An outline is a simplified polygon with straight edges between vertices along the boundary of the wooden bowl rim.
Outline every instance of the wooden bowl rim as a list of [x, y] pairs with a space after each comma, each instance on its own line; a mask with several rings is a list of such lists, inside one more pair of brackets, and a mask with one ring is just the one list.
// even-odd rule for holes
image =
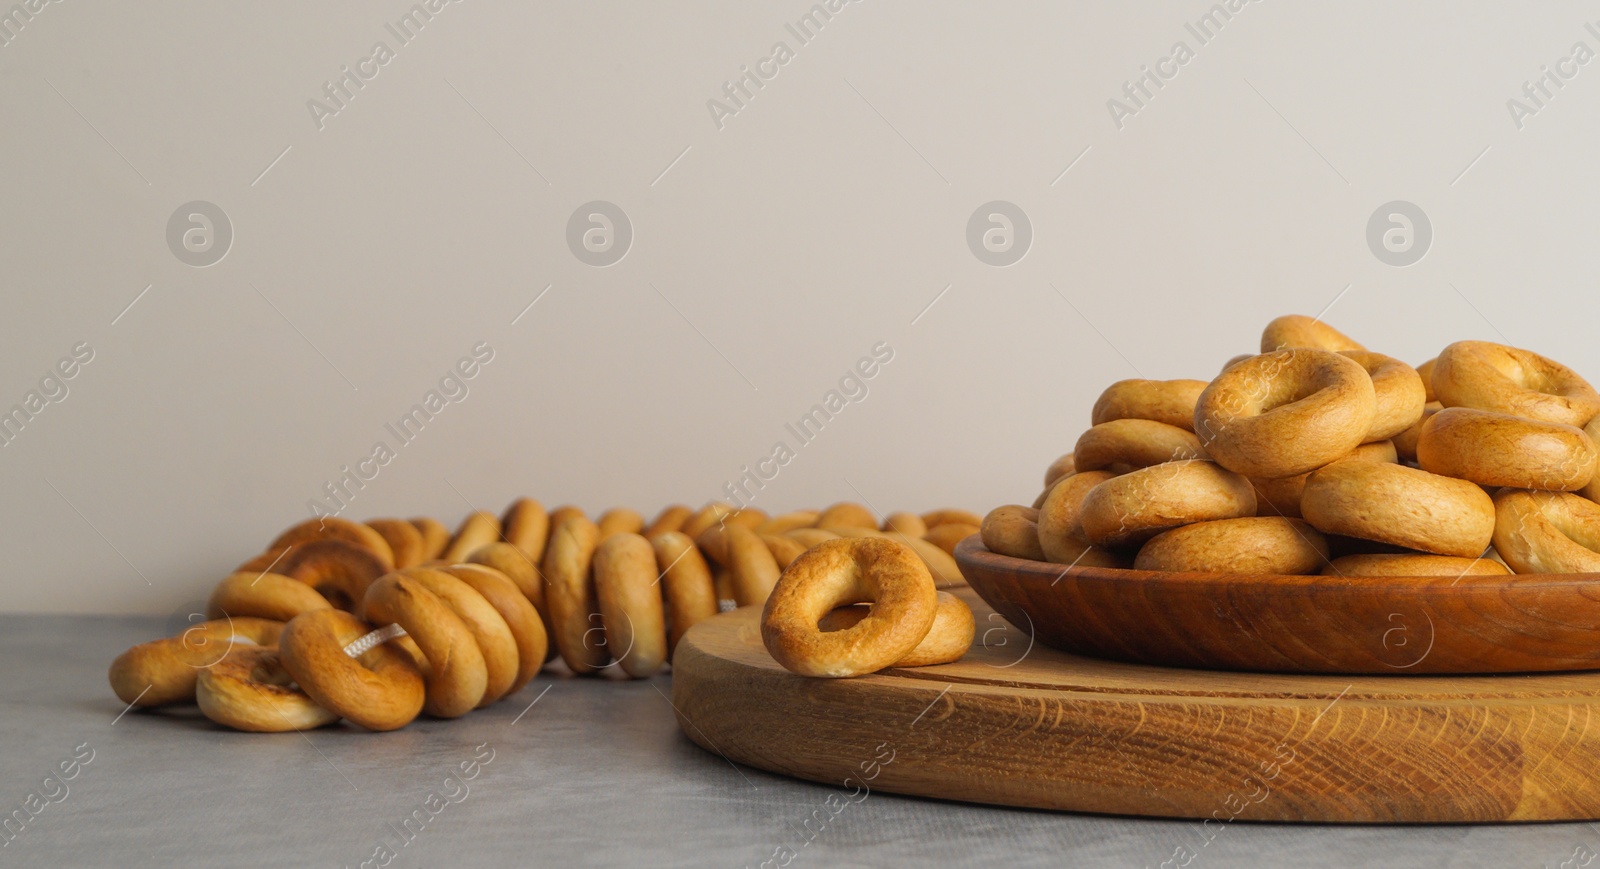
[[1230, 589], [1320, 586], [1332, 588], [1393, 592], [1433, 592], [1448, 591], [1492, 593], [1524, 589], [1571, 588], [1600, 584], [1600, 573], [1548, 574], [1461, 575], [1446, 585], [1439, 584], [1448, 576], [1386, 577], [1256, 574], [1150, 571], [1090, 566], [1071, 566], [1014, 557], [988, 550], [976, 533], [958, 542], [953, 553], [960, 567], [969, 564], [1012, 571], [1029, 580], [1048, 580], [1053, 584], [1064, 578], [1144, 585], [1155, 583]]

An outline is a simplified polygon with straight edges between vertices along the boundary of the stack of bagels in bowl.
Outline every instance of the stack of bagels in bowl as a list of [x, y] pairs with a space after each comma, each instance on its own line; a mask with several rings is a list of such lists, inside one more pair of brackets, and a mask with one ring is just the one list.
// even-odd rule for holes
[[1006, 505], [989, 512], [980, 527], [984, 546], [1000, 554], [1070, 566], [1222, 574], [1320, 574], [1361, 577], [1406, 577], [1600, 572], [1599, 393], [1575, 371], [1536, 352], [1482, 341], [1458, 341], [1418, 367], [1371, 351], [1320, 320], [1291, 314], [1274, 320], [1263, 331], [1260, 354], [1234, 357], [1213, 380], [1123, 380], [1108, 387], [1093, 407], [1090, 429], [1045, 471], [1045, 488], [1031, 506]]

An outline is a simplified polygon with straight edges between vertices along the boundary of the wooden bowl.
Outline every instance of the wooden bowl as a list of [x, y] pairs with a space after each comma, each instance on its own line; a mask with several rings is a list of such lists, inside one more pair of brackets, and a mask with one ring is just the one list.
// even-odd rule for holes
[[1015, 558], [990, 552], [975, 534], [956, 546], [955, 557], [972, 588], [996, 611], [1039, 642], [1070, 653], [1145, 664], [1210, 669], [1292, 673], [1386, 674], [1478, 674], [1600, 670], [1600, 574], [1379, 578], [1183, 573], [1066, 566]]

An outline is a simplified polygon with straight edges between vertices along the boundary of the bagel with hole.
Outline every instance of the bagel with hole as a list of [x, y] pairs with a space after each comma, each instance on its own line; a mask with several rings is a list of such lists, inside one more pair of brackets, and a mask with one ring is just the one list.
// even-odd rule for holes
[[1437, 399], [1446, 407], [1465, 407], [1579, 427], [1583, 426], [1600, 414], [1600, 396], [1588, 382], [1568, 367], [1533, 352], [1490, 342], [1460, 341], [1447, 346], [1436, 359], [1432, 380]]
[[282, 532], [269, 546], [268, 550], [276, 550], [320, 540], [340, 540], [370, 550], [387, 570], [394, 567], [393, 551], [383, 535], [369, 526], [334, 516], [324, 516], [303, 521]]
[[136, 645], [119, 655], [111, 664], [108, 675], [111, 686], [119, 699], [131, 706], [150, 707], [193, 701], [199, 672], [217, 663], [236, 648], [275, 645], [278, 641], [284, 623], [260, 618], [235, 617], [203, 622], [189, 627], [179, 635]]
[[284, 627], [279, 648], [280, 663], [298, 686], [322, 708], [370, 731], [388, 731], [401, 728], [416, 718], [425, 704], [424, 678], [415, 659], [393, 641], [374, 646], [354, 658], [344, 652], [345, 647], [371, 632], [373, 628], [352, 614], [337, 610], [321, 610], [301, 614]]
[[282, 666], [278, 649], [274, 647], [237, 648], [218, 663], [198, 672], [195, 699], [202, 713], [212, 721], [237, 730], [252, 732], [282, 732], [312, 729], [337, 722], [339, 716], [317, 704], [309, 695], [292, 684], [292, 678]]
[[273, 572], [296, 579], [312, 587], [337, 608], [352, 609], [360, 603], [370, 583], [391, 570], [391, 564], [370, 548], [337, 538], [321, 538], [295, 544], [277, 561]]
[[1377, 408], [1373, 383], [1365, 368], [1354, 360], [1330, 351], [1299, 349], [1266, 353], [1241, 362], [1215, 378], [1198, 400], [1194, 428], [1206, 453], [1222, 467], [1249, 477], [1278, 478], [1304, 473], [1329, 464], [1369, 439]]
[[[761, 624], [762, 642], [780, 665], [802, 676], [841, 678], [877, 672], [906, 657], [927, 635], [937, 614], [938, 600], [932, 575], [912, 550], [890, 539], [866, 537], [830, 540], [807, 551], [786, 570], [764, 606]], [[847, 629], [825, 632], [819, 627], [823, 617], [837, 608], [860, 603], [871, 603], [866, 617]]]

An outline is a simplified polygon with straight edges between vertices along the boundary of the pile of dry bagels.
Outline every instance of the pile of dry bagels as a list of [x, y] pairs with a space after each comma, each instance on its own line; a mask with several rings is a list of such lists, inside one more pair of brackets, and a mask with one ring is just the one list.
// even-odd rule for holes
[[[500, 516], [474, 511], [452, 533], [435, 519], [377, 519], [361, 523], [330, 516], [290, 527], [214, 588], [203, 620], [176, 636], [134, 646], [113, 661], [109, 676], [115, 694], [133, 707], [196, 703], [208, 718], [235, 729], [266, 732], [316, 727], [344, 719], [370, 730], [396, 730], [423, 714], [454, 718], [518, 692], [556, 655], [577, 675], [616, 670], [630, 677], [647, 677], [661, 668], [688, 627], [723, 608], [764, 603], [782, 572], [813, 546], [832, 541], [868, 544], [916, 565], [921, 577], [941, 587], [964, 583], [950, 553], [959, 540], [976, 532], [981, 518], [961, 509], [889, 514], [881, 523], [868, 508], [849, 502], [776, 516], [715, 502], [699, 510], [670, 505], [648, 524], [636, 511], [617, 507], [592, 520], [575, 506], [546, 511], [537, 501], [522, 497]], [[847, 631], [866, 620], [867, 607], [840, 606], [824, 615], [822, 631]], [[952, 660], [952, 630], [931, 631], [919, 608], [908, 629], [945, 638], [932, 656]], [[949, 597], [938, 592], [941, 626], [953, 619]], [[965, 636], [954, 658], [965, 652], [972, 635], [970, 611]], [[903, 666], [932, 662], [912, 657]]]
[[1599, 394], [1573, 370], [1530, 351], [1476, 340], [1456, 342], [1417, 368], [1367, 349], [1321, 321], [1292, 314], [1272, 320], [1262, 335], [1261, 354], [1235, 357], [1214, 380], [1124, 380], [1109, 387], [1094, 405], [1090, 429], [1045, 472], [1046, 489], [1031, 507], [1004, 505], [984, 517], [981, 532], [985, 547], [1002, 554], [1069, 565], [1167, 571], [1385, 576], [1600, 572]]

